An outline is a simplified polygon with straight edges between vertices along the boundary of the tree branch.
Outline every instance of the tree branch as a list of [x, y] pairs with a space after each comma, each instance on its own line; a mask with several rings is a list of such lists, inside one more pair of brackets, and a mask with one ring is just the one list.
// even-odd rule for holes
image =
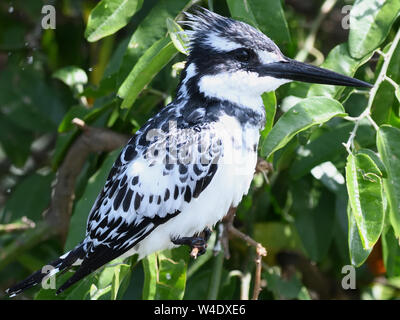
[[229, 258], [230, 257], [228, 245], [228, 240], [229, 236], [237, 237], [247, 243], [247, 244], [256, 248], [256, 256], [255, 260], [256, 268], [254, 278], [253, 300], [257, 300], [261, 289], [261, 282], [262, 256], [267, 256], [267, 250], [259, 243], [250, 237], [249, 235], [245, 234], [233, 226], [233, 222], [236, 211], [237, 208], [231, 207], [227, 214], [223, 220], [224, 229], [224, 233], [221, 239], [221, 242], [224, 247], [225, 258]]

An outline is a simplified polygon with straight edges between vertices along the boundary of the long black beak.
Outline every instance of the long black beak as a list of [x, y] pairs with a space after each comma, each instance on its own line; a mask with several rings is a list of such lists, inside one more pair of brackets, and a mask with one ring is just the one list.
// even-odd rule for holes
[[366, 82], [334, 72], [329, 70], [304, 63], [288, 58], [285, 60], [267, 64], [260, 66], [257, 71], [261, 76], [271, 76], [280, 79], [285, 79], [313, 83], [345, 86], [358, 87], [366, 87], [371, 89], [372, 85]]

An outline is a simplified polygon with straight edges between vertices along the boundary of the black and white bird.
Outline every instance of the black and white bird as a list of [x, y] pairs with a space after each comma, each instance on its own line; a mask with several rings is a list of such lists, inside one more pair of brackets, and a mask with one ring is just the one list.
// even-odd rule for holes
[[[120, 153], [109, 174], [104, 187], [98, 196], [89, 214], [85, 238], [72, 250], [49, 264], [55, 268], [52, 273], [66, 270], [73, 266], [77, 266], [75, 273], [58, 289], [59, 293], [115, 258], [137, 254], [141, 258], [154, 252], [185, 244], [199, 249], [199, 254], [204, 253], [211, 228], [226, 215], [230, 207], [236, 207], [249, 189], [256, 166], [259, 136], [265, 122], [265, 112], [261, 95], [293, 80], [316, 83], [360, 87], [372, 87], [368, 83], [324, 69], [286, 58], [272, 40], [248, 24], [223, 17], [202, 8], [194, 14], [188, 14], [186, 23], [192, 30], [188, 32], [190, 39], [190, 53], [183, 71], [175, 99], [152, 118], [134, 135]], [[13, 296], [38, 283], [47, 275], [39, 271], [7, 290], [8, 295]]]

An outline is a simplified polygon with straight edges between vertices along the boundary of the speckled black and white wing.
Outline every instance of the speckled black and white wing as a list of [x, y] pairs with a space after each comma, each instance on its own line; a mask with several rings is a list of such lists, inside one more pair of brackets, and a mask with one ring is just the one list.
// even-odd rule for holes
[[[185, 202], [190, 203], [192, 199], [197, 198], [210, 183], [218, 168], [218, 160], [223, 152], [221, 140], [214, 134], [212, 123], [199, 121], [202, 115], [202, 109], [198, 109], [187, 115], [180, 115], [178, 109], [173, 106], [168, 106], [152, 119], [132, 138], [121, 152], [113, 166], [103, 189], [97, 198], [88, 218], [86, 236], [84, 242], [86, 254], [79, 269], [72, 278], [84, 276], [111, 260], [122, 255], [136, 245], [157, 227], [179, 214]], [[71, 279], [75, 281], [80, 279]]]
[[209, 183], [217, 170], [217, 164], [221, 148], [217, 141], [212, 145], [206, 146], [207, 150], [203, 150], [205, 136], [210, 134], [210, 126], [186, 128], [169, 128], [170, 132], [160, 130], [162, 136], [153, 136], [146, 147], [140, 143], [141, 135], [135, 135], [121, 153], [110, 173], [109, 177], [90, 214], [87, 226], [87, 236], [92, 245], [109, 244], [115, 250], [129, 248], [156, 227], [179, 213], [183, 203], [199, 196]]

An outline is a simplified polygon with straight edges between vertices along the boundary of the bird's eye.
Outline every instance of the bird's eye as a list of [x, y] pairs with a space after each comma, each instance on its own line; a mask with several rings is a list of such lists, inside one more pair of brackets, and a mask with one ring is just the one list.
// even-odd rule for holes
[[234, 55], [236, 60], [240, 61], [241, 62], [248, 62], [250, 60], [252, 53], [249, 49], [240, 48], [242, 49], [235, 50]]

